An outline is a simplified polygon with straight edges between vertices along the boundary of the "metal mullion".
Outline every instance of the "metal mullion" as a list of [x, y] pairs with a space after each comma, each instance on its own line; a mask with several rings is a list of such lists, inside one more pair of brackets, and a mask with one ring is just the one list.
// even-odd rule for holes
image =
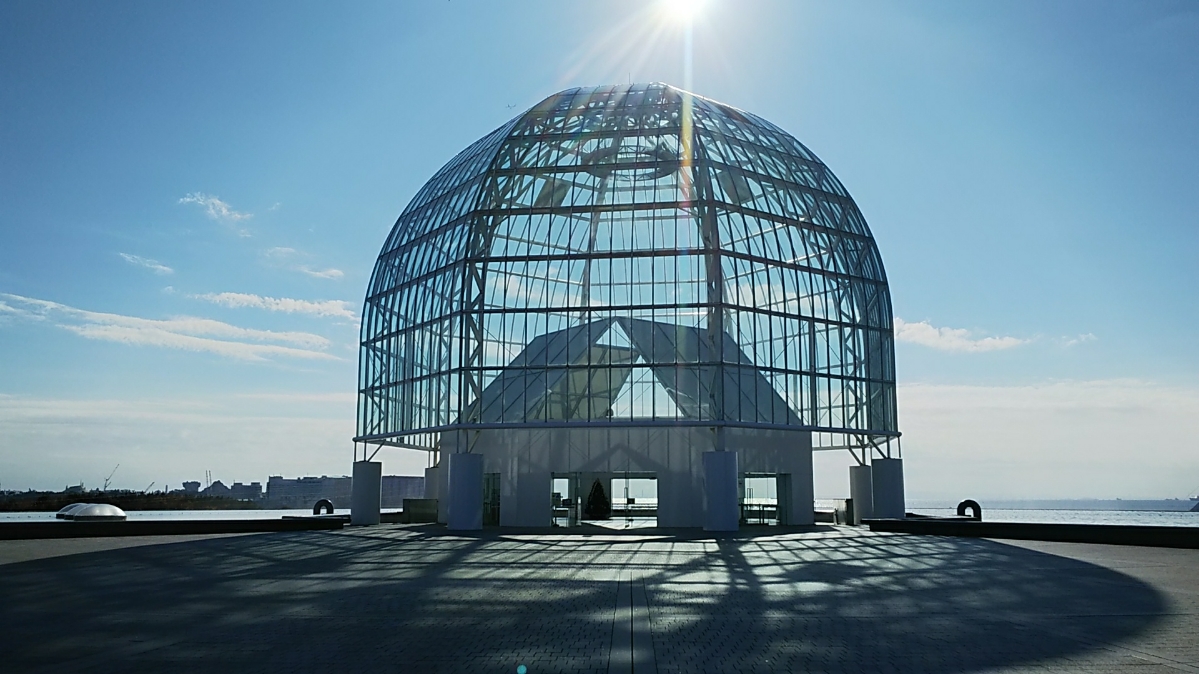
[[[475, 209], [472, 214], [488, 216], [512, 216], [545, 214], [561, 216], [569, 216], [574, 214], [587, 215], [599, 213], [650, 210], [668, 211], [676, 209], [686, 211], [687, 202], [679, 201], [665, 201], [649, 204], [625, 203], [590, 204], [571, 206], [539, 206], [492, 207]], [[776, 220], [778, 216], [771, 216], [767, 219]], [[734, 208], [727, 210], [738, 210]]]
[[508, 428], [531, 429], [574, 428], [595, 428], [603, 424], [614, 427], [639, 427], [643, 426], [664, 427], [680, 426], [693, 427], [720, 427], [777, 430], [804, 430], [812, 432], [845, 435], [868, 435], [893, 438], [902, 437], [900, 432], [887, 429], [860, 429], [803, 424], [798, 426], [785, 424], [753, 422], [732, 422], [709, 419], [681, 417], [676, 419], [654, 418], [635, 418], [629, 421], [615, 419], [603, 421], [565, 421], [561, 420], [518, 423], [503, 422], [495, 423], [455, 423], [426, 428], [409, 429], [401, 431], [356, 437], [354, 441], [361, 442], [366, 441], [374, 443], [387, 438], [396, 438], [461, 430], [479, 430]]
[[698, 257], [703, 255], [703, 251], [699, 249], [668, 249], [664, 250], [601, 251], [588, 254], [581, 252], [566, 254], [533, 254], [516, 257], [510, 256], [486, 258], [490, 261], [510, 261], [514, 260], [545, 261], [580, 261], [588, 258], [593, 259], [633, 258], [656, 257], [684, 257], [693, 256]]
[[[582, 285], [581, 281], [573, 280], [569, 278], [564, 279], [557, 277], [550, 277], [547, 275], [542, 275], [525, 273], [508, 270], [497, 272], [508, 276], [512, 276], [535, 281], [544, 281], [569, 285]], [[513, 261], [512, 264], [520, 264], [517, 262]], [[541, 262], [545, 262], [543, 259]]]
[[[785, 220], [777, 220], [771, 223], [775, 226], [764, 229], [760, 229], [751, 233], [747, 231], [744, 237], [730, 241], [730, 245], [737, 245], [751, 240], [755, 238], [760, 238], [765, 236], [770, 233], [776, 232], [781, 229], [786, 229], [792, 226], [792, 223]], [[742, 213], [743, 216], [747, 214]]]
[[812, 216], [805, 214], [806, 220], [802, 220], [798, 217], [782, 216], [730, 202], [721, 202], [720, 207], [726, 211], [739, 213], [765, 221], [796, 227], [816, 233], [850, 238], [867, 245], [872, 241], [868, 235], [843, 230], [820, 224], [811, 219]]
[[[755, 153], [748, 152], [749, 149], [758, 149], [757, 156], [768, 155], [785, 155], [785, 153], [773, 148], [767, 147], [750, 139], [742, 138], [738, 138], [737, 144], [741, 149], [746, 150], [749, 156], [753, 157]], [[798, 163], [806, 164], [806, 166], [812, 173], [814, 177], [819, 177], [822, 169], [827, 168], [818, 161], [811, 161], [805, 158], [792, 156], [792, 159], [798, 159]], [[827, 193], [837, 196], [843, 196], [834, 192]], [[788, 163], [785, 159], [782, 162], [785, 167]], [[823, 190], [822, 188], [814, 188]]]
[[552, 248], [559, 249], [559, 251], [571, 251], [571, 246], [563, 246], [558, 243], [540, 242], [527, 239], [520, 239], [520, 237], [508, 235], [499, 235], [505, 240], [532, 246], [541, 246], [545, 248]]
[[[377, 305], [385, 299], [397, 296], [403, 292], [417, 287], [429, 280], [442, 275], [451, 275], [451, 272], [459, 271], [455, 268], [464, 266], [462, 262], [457, 262], [451, 265], [435, 269], [400, 285], [396, 286], [378, 294], [367, 298], [367, 305]], [[453, 298], [447, 295], [441, 298], [452, 306]]]
[[[633, 369], [650, 369], [673, 366], [675, 363], [661, 363], [645, 361], [644, 365], [636, 365], [616, 363], [600, 363], [590, 364], [586, 363], [560, 364], [553, 364], [537, 367], [536, 370], [550, 372], [632, 368]], [[524, 365], [515, 366], [509, 365], [493, 367], [489, 365], [486, 369], [490, 372], [519, 372], [532, 369]], [[706, 361], [691, 361], [676, 363], [690, 367], [706, 367], [720, 364], [720, 360], [708, 360]]]
[[819, 185], [812, 185], [795, 181], [784, 175], [775, 175], [758, 171], [751, 157], [746, 159], [746, 165], [736, 165], [725, 162], [714, 162], [714, 166], [722, 170], [729, 170], [738, 172], [751, 178], [760, 184], [769, 184], [776, 191], [799, 192], [819, 195], [822, 201], [834, 201], [840, 204], [853, 204], [852, 199], [846, 195], [826, 190]]
[[[520, 135], [519, 138], [531, 138], [541, 142], [565, 141], [576, 140], [577, 132], [565, 131], [561, 132], [551, 131], [536, 134]], [[594, 130], [586, 132], [589, 140], [608, 140], [629, 135], [629, 130], [624, 128], [617, 128], [603, 131]], [[656, 127], [650, 137], [657, 136], [677, 136], [680, 130], [679, 126], [669, 126], [667, 127]]]
[[824, 277], [840, 279], [850, 281], [858, 281], [886, 286], [886, 282], [883, 280], [849, 274], [832, 270], [827, 270], [812, 266], [795, 264], [732, 251], [724, 251], [728, 255], [743, 258], [758, 263], [778, 266], [805, 272], [813, 273]]
[[[647, 311], [666, 308], [693, 309], [701, 309], [710, 307], [710, 303], [702, 302], [679, 304], [673, 303], [665, 305], [650, 303], [642, 303], [627, 305], [611, 305], [605, 308], [611, 310]], [[566, 315], [579, 313], [583, 310], [576, 306], [564, 307], [552, 306], [544, 307], [531, 307], [515, 310], [507, 308], [484, 308], [482, 314], [491, 314], [518, 311], [534, 314], [561, 314]], [[733, 305], [721, 304], [717, 306], [733, 308]]]
[[423, 233], [417, 237], [403, 243], [380, 256], [380, 262], [385, 259], [390, 260], [404, 253], [420, 244], [426, 243], [430, 239], [464, 225], [469, 225], [477, 214], [476, 210], [470, 210], [444, 224]]

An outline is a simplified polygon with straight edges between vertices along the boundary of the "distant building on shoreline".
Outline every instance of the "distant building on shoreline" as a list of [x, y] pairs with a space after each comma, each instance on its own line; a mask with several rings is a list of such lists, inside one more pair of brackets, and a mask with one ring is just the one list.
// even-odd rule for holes
[[[247, 485], [236, 481], [232, 486], [225, 486], [220, 480], [216, 480], [205, 489], [198, 492], [201, 496], [229, 498], [238, 500], [255, 501], [261, 501], [264, 495], [261, 483], [256, 481]], [[186, 492], [188, 483], [185, 483]]]
[[[282, 509], [291, 508], [304, 509], [311, 508], [319, 499], [329, 499], [337, 508], [348, 508], [350, 503], [352, 478], [344, 476], [334, 477], [325, 476], [288, 479], [281, 476], [270, 476], [268, 480], [264, 506], [269, 509]], [[404, 498], [423, 498], [424, 478], [411, 476], [383, 476], [381, 488], [381, 507], [394, 508], [402, 507]]]
[[319, 477], [304, 477], [289, 479], [279, 476], [269, 476], [267, 484], [267, 489], [264, 506], [270, 509], [297, 508], [311, 508], [319, 499], [329, 499], [335, 506], [348, 507], [351, 491], [351, 478], [342, 476], [338, 477], [323, 476]]
[[[165, 488], [159, 493], [197, 497], [211, 497], [253, 502], [266, 509], [311, 509], [316, 502], [322, 499], [330, 499], [336, 508], [350, 508], [352, 478], [347, 476], [302, 477], [290, 479], [279, 476], [270, 476], [264, 490], [262, 483], [257, 481], [247, 483], [235, 482], [227, 486], [220, 480], [214, 480], [205, 488], [200, 481], [183, 481], [181, 490]], [[387, 508], [402, 508], [404, 498], [424, 498], [424, 478], [419, 476], [383, 476], [381, 486], [381, 506]], [[94, 489], [89, 492], [81, 485], [66, 486], [60, 494], [81, 495], [99, 492]], [[0, 490], [0, 495], [23, 495], [34, 491], [22, 492]], [[112, 490], [112, 493], [125, 493], [125, 490]]]

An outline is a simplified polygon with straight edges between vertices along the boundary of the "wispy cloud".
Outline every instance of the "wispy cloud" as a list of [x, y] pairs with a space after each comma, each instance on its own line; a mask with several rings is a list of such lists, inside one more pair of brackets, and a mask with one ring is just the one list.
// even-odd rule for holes
[[127, 262], [136, 266], [140, 266], [149, 269], [159, 275], [168, 275], [174, 273], [174, 269], [155, 260], [131, 254], [120, 252], [119, 255]]
[[194, 203], [204, 207], [207, 215], [214, 220], [229, 221], [234, 222], [253, 218], [253, 213], [235, 211], [230, 205], [214, 195], [208, 195], [197, 192], [187, 195], [179, 200], [180, 204]]
[[936, 327], [925, 321], [910, 323], [895, 317], [894, 326], [896, 340], [920, 345], [944, 351], [977, 353], [1009, 349], [1028, 343], [1030, 340], [1007, 336], [995, 336], [977, 337], [969, 330], [958, 328]]
[[349, 303], [341, 300], [330, 300], [314, 301], [286, 298], [275, 298], [243, 293], [223, 292], [225, 293], [209, 293], [192, 296], [197, 299], [232, 308], [255, 308], [278, 312], [305, 314], [324, 317], [357, 318]]
[[[178, 200], [178, 204], [196, 204], [203, 207], [208, 217], [212, 219], [232, 226], [238, 223], [252, 218], [254, 214], [247, 212], [241, 212], [234, 209], [226, 202], [214, 195], [209, 195], [195, 191]], [[236, 229], [239, 236], [250, 237], [250, 232], [245, 229]]]
[[239, 393], [233, 396], [240, 399], [278, 402], [291, 404], [302, 403], [336, 403], [352, 406], [357, 402], [358, 394], [353, 391], [315, 393], [293, 392], [282, 392]]
[[301, 261], [310, 258], [309, 254], [290, 247], [273, 247], [263, 251], [262, 256], [270, 266], [280, 267], [303, 273], [314, 278], [331, 279], [340, 279], [344, 277], [344, 271], [335, 268], [315, 269], [308, 265], [300, 264]]
[[86, 338], [138, 346], [149, 346], [210, 353], [242, 360], [264, 360], [273, 357], [326, 360], [339, 360], [336, 356], [321, 351], [329, 346], [329, 340], [318, 335], [302, 332], [281, 332], [243, 328], [215, 320], [186, 316], [167, 319], [151, 319], [115, 314], [88, 311], [53, 302], [0, 292], [0, 314], [47, 322]]
[[1091, 333], [1087, 333], [1083, 334], [1080, 334], [1074, 337], [1063, 337], [1059, 340], [1063, 347], [1069, 348], [1084, 343], [1092, 342], [1098, 340], [1097, 336]]
[[302, 265], [298, 270], [312, 277], [327, 279], [339, 279], [344, 276], [344, 272], [338, 269], [332, 268], [321, 270], [316, 270]]

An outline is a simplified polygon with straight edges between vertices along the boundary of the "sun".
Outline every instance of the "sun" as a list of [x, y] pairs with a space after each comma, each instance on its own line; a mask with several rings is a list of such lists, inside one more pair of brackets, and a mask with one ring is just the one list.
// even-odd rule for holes
[[666, 18], [681, 22], [690, 22], [695, 18], [704, 4], [704, 0], [660, 0], [662, 12]]

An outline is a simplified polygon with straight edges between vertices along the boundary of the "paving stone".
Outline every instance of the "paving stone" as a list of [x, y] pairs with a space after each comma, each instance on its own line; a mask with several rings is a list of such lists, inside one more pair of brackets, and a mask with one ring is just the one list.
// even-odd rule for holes
[[634, 582], [636, 602], [648, 604], [648, 640], [657, 672], [1199, 672], [1199, 551], [1064, 544], [1040, 544], [882, 534], [837, 527], [713, 538], [678, 532], [509, 533], [451, 534], [437, 527], [388, 525], [331, 532], [301, 532], [215, 538], [66, 554], [50, 550], [42, 557], [25, 542], [16, 562], [0, 566], [0, 672], [120, 672], [178, 668], [231, 672], [516, 672], [608, 672], [619, 582]]

